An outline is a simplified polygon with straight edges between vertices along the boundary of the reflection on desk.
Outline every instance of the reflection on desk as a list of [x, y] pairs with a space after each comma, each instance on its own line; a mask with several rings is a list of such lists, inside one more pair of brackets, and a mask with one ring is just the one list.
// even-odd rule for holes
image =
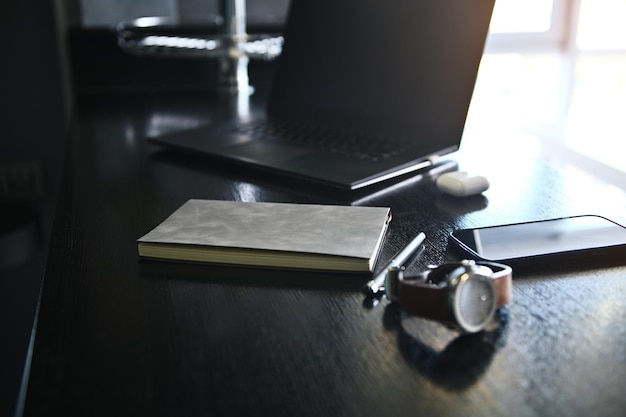
[[420, 341], [419, 336], [415, 334], [415, 328], [419, 329], [419, 325], [423, 323], [423, 319], [412, 319], [419, 322], [413, 324], [412, 329], [405, 322], [411, 319], [395, 303], [386, 305], [383, 321], [386, 331], [396, 331], [398, 335], [398, 347], [407, 362], [436, 384], [450, 391], [463, 391], [478, 381], [487, 370], [495, 353], [505, 346], [510, 320], [510, 315], [507, 307], [502, 307], [496, 311], [495, 322], [487, 329], [478, 333], [466, 334], [458, 334], [440, 351], [429, 346]]

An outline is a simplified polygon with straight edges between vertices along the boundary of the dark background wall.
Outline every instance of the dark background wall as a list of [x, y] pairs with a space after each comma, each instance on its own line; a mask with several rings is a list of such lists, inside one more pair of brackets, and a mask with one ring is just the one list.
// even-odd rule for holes
[[46, 259], [47, 247], [61, 171], [64, 136], [69, 104], [64, 95], [61, 73], [61, 54], [57, 42], [54, 3], [49, 1], [22, 0], [3, 2], [0, 20], [0, 34], [2, 41], [2, 63], [0, 67], [0, 331], [0, 416], [11, 416], [15, 413], [21, 378], [27, 356], [29, 340]]
[[[90, 25], [86, 15], [89, 4], [104, 3], [93, 0], [11, 0], [0, 6], [0, 35], [3, 42], [0, 69], [0, 417], [20, 415], [20, 386], [27, 382], [23, 377], [28, 361], [28, 353], [40, 289], [43, 278], [58, 191], [61, 180], [66, 131], [70, 122], [73, 108], [79, 106], [81, 94], [114, 90], [123, 82], [128, 86], [144, 78], [145, 62], [123, 54], [117, 48], [115, 34], [107, 23]], [[289, 0], [249, 0], [249, 23], [279, 26], [283, 23]], [[183, 0], [172, 2], [178, 6], [176, 13], [188, 15], [219, 12], [218, 0]], [[95, 54], [107, 60], [117, 71], [90, 65]], [[134, 71], [137, 77], [108, 77], [104, 74], [122, 73], [125, 65]], [[164, 65], [189, 65], [198, 73], [203, 73], [202, 63], [184, 62]], [[152, 85], [142, 88], [155, 88], [161, 80], [156, 79]], [[102, 49], [95, 52], [93, 41], [98, 42]], [[127, 20], [139, 16], [118, 14]], [[119, 5], [132, 3], [118, 0]]]

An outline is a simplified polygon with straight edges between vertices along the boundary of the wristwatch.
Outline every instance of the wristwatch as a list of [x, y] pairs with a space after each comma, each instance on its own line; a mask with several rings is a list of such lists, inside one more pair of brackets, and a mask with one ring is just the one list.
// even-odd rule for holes
[[403, 268], [391, 268], [388, 273], [385, 284], [386, 297], [395, 302], [408, 313], [429, 319], [438, 321], [463, 332], [474, 333], [484, 329], [493, 319], [496, 309], [508, 303], [512, 297], [512, 268], [506, 265], [492, 262], [478, 262], [471, 260], [464, 260], [457, 263], [450, 263], [431, 267], [416, 276], [405, 277]]

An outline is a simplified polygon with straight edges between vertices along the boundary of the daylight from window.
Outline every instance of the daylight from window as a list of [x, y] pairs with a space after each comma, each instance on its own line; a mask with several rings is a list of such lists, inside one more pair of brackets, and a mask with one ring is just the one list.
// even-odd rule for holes
[[527, 0], [523, 1], [517, 0], [497, 0], [494, 8], [490, 31], [493, 33], [510, 33], [533, 32], [539, 32], [546, 31], [550, 29], [553, 4], [551, 0]]
[[544, 157], [573, 165], [622, 188], [626, 188], [626, 106], [626, 0], [496, 0], [490, 31], [490, 42], [497, 45], [497, 49], [487, 47], [482, 63], [468, 120], [468, 125], [502, 143], [502, 133], [517, 128], [523, 138], [523, 150], [539, 153]]

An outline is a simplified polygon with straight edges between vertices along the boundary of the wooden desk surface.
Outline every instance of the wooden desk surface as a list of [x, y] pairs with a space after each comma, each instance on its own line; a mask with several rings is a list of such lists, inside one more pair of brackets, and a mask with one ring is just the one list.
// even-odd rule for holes
[[[206, 92], [189, 94], [148, 94], [99, 96], [83, 100], [70, 133], [65, 169], [44, 284], [24, 415], [29, 416], [268, 416], [412, 416], [416, 415], [519, 416], [617, 416], [626, 413], [626, 267], [527, 276], [514, 279], [513, 302], [500, 313], [501, 328], [489, 333], [462, 337], [438, 324], [413, 317], [399, 318], [387, 302], [368, 309], [359, 290], [368, 277], [360, 276], [159, 263], [138, 260], [135, 241], [189, 198], [285, 202], [383, 205], [392, 207], [394, 216], [378, 265], [384, 264], [420, 230], [427, 234], [426, 250], [411, 270], [447, 260], [447, 236], [451, 229], [592, 213], [626, 223], [626, 196], [579, 183], [575, 177], [523, 156], [479, 150], [467, 142], [458, 156], [459, 167], [488, 175], [493, 185], [483, 196], [466, 199], [447, 198], [437, 191], [431, 179], [409, 181], [386, 192], [355, 196], [341, 195], [250, 170], [166, 152], [144, 141], [145, 132], [188, 128], [221, 115], [219, 101]], [[263, 88], [252, 97], [252, 110], [259, 108]]]

